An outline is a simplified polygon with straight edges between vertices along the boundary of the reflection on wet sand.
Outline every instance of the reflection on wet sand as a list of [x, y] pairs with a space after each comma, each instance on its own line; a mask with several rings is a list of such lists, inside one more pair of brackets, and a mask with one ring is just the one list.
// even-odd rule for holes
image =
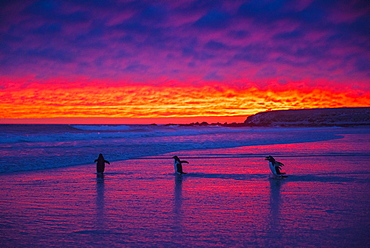
[[175, 176], [175, 180], [174, 197], [174, 212], [177, 218], [181, 217], [182, 199], [182, 190], [183, 176], [181, 175], [176, 174]]
[[269, 241], [275, 242], [280, 243], [278, 242], [282, 239], [283, 233], [283, 232], [280, 221], [281, 219], [281, 188], [284, 183], [285, 183], [285, 179], [281, 179], [271, 178], [269, 179], [270, 189], [270, 200], [269, 204], [270, 209], [268, 219], [267, 234], [269, 237]]
[[173, 224], [174, 234], [173, 238], [178, 242], [182, 239], [182, 235], [178, 235], [183, 232], [183, 219], [182, 221], [183, 213], [183, 209], [182, 211], [183, 203], [182, 191], [183, 181], [183, 175], [176, 174], [175, 176], [174, 183], [174, 205], [173, 214], [174, 212], [173, 219]]
[[105, 205], [104, 186], [105, 186], [104, 179], [104, 174], [97, 173], [96, 184], [96, 223], [95, 221], [96, 227], [94, 227], [98, 230], [105, 230], [106, 226], [105, 219], [106, 221], [105, 214]]

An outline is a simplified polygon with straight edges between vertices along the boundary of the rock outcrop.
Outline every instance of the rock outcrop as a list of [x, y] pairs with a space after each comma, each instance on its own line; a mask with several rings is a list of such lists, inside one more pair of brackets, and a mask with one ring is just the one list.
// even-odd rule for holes
[[345, 126], [366, 125], [370, 125], [370, 107], [358, 107], [354, 108], [335, 108], [313, 109], [287, 110], [282, 110], [263, 112], [258, 113], [247, 118], [244, 124], [248, 126]]

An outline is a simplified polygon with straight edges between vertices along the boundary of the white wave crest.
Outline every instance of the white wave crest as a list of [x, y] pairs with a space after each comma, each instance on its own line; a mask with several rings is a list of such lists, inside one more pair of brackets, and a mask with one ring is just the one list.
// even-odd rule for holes
[[94, 131], [127, 131], [132, 129], [132, 127], [125, 125], [71, 125], [73, 128], [81, 130]]

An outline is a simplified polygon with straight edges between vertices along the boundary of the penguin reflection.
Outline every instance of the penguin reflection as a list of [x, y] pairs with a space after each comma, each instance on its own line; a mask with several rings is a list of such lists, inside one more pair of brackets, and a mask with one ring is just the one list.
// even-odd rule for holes
[[173, 217], [173, 227], [175, 231], [174, 234], [176, 235], [172, 238], [177, 242], [182, 242], [183, 240], [183, 235], [181, 235], [182, 231], [183, 231], [182, 214], [182, 191], [183, 175], [181, 174], [177, 174], [175, 175], [174, 188], [174, 192]]
[[281, 199], [281, 187], [284, 182], [284, 180], [270, 178], [269, 182], [270, 184], [270, 210], [268, 228], [268, 235], [274, 239], [275, 241], [280, 240], [283, 234], [279, 231], [280, 227], [280, 221], [281, 215], [280, 217]]
[[271, 179], [269, 180], [270, 184], [270, 210], [273, 217], [278, 217], [280, 210], [280, 200], [281, 202], [280, 196], [281, 186], [283, 181], [278, 179]]
[[105, 215], [104, 211], [105, 209], [105, 205], [104, 186], [104, 174], [97, 174], [96, 183], [96, 228], [99, 230], [104, 230], [105, 226]]
[[179, 215], [177, 216], [178, 218], [180, 214], [181, 216], [182, 200], [182, 185], [183, 179], [182, 175], [178, 174], [176, 174], [175, 177], [175, 181], [174, 198], [174, 211], [175, 215]]

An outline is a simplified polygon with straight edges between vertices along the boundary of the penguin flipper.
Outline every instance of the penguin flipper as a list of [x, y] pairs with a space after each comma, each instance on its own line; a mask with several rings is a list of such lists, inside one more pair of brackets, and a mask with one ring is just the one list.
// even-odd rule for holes
[[276, 161], [276, 162], [278, 165], [279, 166], [284, 166], [284, 164], [280, 162]]

